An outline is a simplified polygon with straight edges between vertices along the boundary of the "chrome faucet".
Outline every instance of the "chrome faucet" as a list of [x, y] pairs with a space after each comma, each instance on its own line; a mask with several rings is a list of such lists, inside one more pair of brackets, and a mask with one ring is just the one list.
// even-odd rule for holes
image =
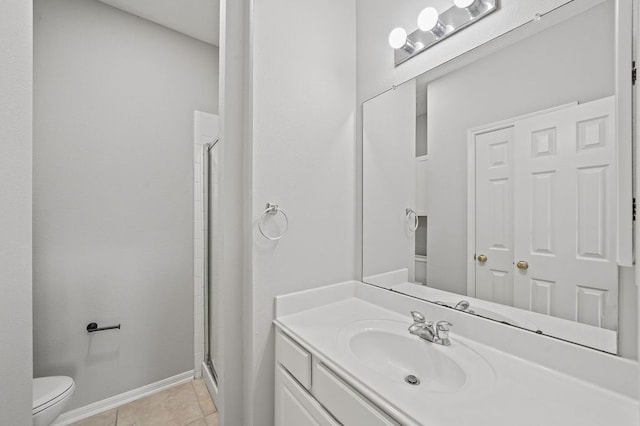
[[465, 300], [462, 300], [455, 305], [455, 309], [458, 310], [470, 313], [474, 313], [474, 311], [470, 309], [469, 310], [470, 304], [469, 302]]
[[414, 322], [408, 329], [409, 332], [423, 339], [436, 344], [447, 346], [451, 344], [448, 336], [450, 328], [453, 325], [447, 321], [440, 321], [436, 323], [435, 328], [432, 321], [427, 322], [423, 314], [417, 311], [410, 311]]

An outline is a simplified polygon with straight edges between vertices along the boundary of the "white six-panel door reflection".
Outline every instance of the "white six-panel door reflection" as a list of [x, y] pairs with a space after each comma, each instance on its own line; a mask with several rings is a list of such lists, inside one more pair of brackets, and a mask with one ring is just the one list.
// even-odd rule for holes
[[515, 261], [527, 261], [529, 269], [518, 269], [514, 276], [515, 306], [600, 327], [615, 329], [617, 324], [618, 270], [615, 255], [616, 204], [615, 135], [614, 98], [610, 97], [517, 122], [515, 126], [515, 219]]
[[514, 126], [476, 136], [476, 255], [484, 254], [487, 258], [476, 259], [476, 296], [483, 299], [604, 328], [617, 329], [618, 270], [615, 257], [616, 201], [616, 178], [615, 99], [611, 97], [538, 115], [515, 122]]

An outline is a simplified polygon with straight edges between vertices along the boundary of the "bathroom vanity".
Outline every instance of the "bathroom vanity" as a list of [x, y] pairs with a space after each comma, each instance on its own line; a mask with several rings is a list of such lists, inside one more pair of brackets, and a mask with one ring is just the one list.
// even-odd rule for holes
[[[635, 266], [633, 260], [631, 97], [632, 3], [627, 0], [565, 1], [547, 10], [534, 10], [540, 2], [499, 2], [495, 14], [450, 39], [416, 48], [411, 34], [404, 45], [392, 43], [396, 60], [405, 53], [429, 50], [429, 55], [391, 70], [389, 61], [375, 69], [394, 85], [372, 87], [362, 99], [361, 236], [362, 282], [348, 282], [276, 298], [275, 423], [279, 426], [328, 424], [361, 425], [500, 426], [639, 425]], [[526, 18], [521, 25], [487, 40], [491, 26], [498, 28], [512, 14]], [[434, 344], [447, 338], [422, 320], [451, 325], [450, 346]], [[372, 82], [363, 73], [360, 89]], [[469, 4], [490, 5], [481, 0]]]
[[[462, 312], [358, 282], [346, 282], [313, 290], [276, 297], [275, 424], [279, 426], [328, 425], [491, 425], [637, 425], [639, 421], [637, 366], [634, 362], [492, 321], [472, 317]], [[407, 329], [413, 322], [410, 311], [421, 311], [427, 320], [452, 322], [451, 346], [436, 345], [409, 333]]]

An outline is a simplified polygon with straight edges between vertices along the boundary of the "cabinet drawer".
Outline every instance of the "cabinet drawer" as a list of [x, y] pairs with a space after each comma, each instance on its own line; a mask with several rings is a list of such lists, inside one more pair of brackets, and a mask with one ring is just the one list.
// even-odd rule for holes
[[373, 426], [398, 426], [398, 424], [363, 397], [343, 381], [329, 369], [321, 363], [315, 363], [313, 372], [314, 378], [313, 393], [317, 400], [341, 423], [346, 426], [358, 426], [362, 425]]
[[303, 386], [309, 391], [311, 388], [311, 354], [279, 330], [276, 331], [276, 361], [280, 364]]

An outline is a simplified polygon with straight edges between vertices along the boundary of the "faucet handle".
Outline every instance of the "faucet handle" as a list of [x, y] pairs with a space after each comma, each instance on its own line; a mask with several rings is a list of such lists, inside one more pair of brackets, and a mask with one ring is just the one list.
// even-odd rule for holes
[[449, 334], [450, 328], [454, 325], [447, 321], [439, 321], [436, 325], [436, 334], [437, 338], [441, 340], [443, 345], [447, 346], [450, 345]]
[[436, 328], [439, 332], [440, 331], [448, 332], [453, 325], [453, 324], [445, 320], [444, 320], [436, 323]]
[[425, 316], [421, 313], [417, 311], [411, 311], [411, 314], [413, 318], [414, 323], [425, 323], [426, 321], [426, 320]]
[[469, 302], [465, 300], [461, 300], [455, 305], [455, 309], [465, 311], [469, 309], [470, 305], [470, 303]]

